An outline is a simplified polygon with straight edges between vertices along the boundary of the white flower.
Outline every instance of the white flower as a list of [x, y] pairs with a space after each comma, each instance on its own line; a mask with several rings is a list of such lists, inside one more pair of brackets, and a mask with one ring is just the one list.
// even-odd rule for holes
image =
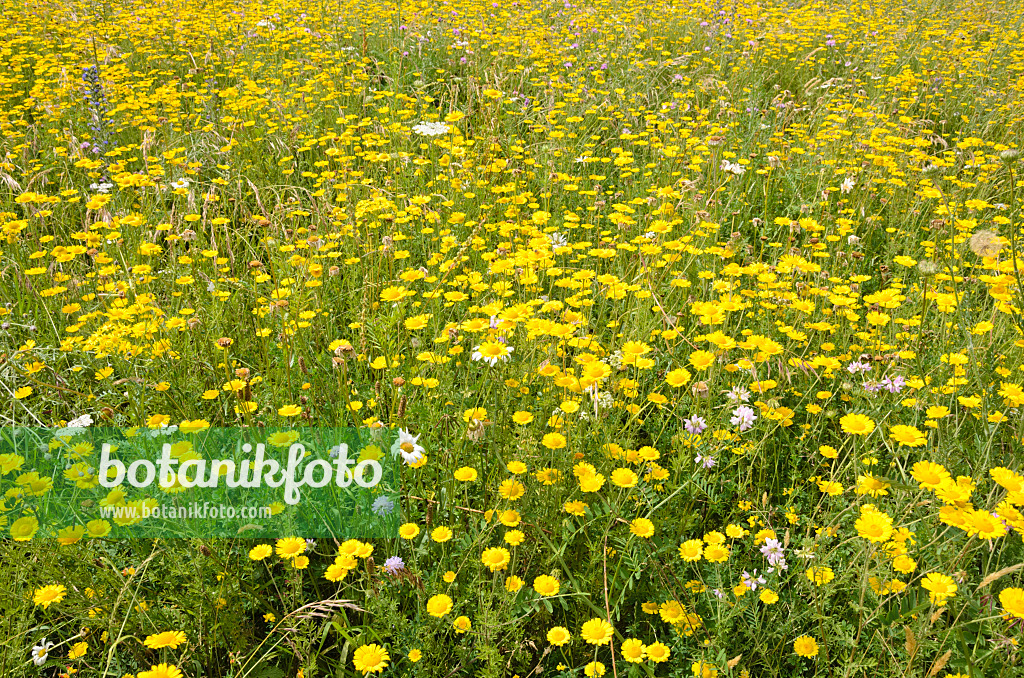
[[275, 26], [270, 20], [264, 19], [257, 22], [256, 26], [260, 28], [267, 28], [271, 31], [275, 30]]
[[845, 194], [851, 192], [855, 186], [855, 182], [853, 178], [848, 176], [842, 183], [840, 188], [842, 193]]
[[403, 429], [399, 429], [399, 437], [393, 445], [391, 451], [393, 456], [401, 455], [406, 464], [413, 464], [418, 462], [424, 457], [425, 449], [417, 443], [419, 435], [414, 436]]
[[548, 234], [548, 239], [551, 244], [553, 248], [556, 247], [563, 247], [567, 246], [568, 242], [566, 238], [563, 234], [556, 232]]
[[156, 438], [160, 436], [169, 436], [178, 431], [178, 425], [168, 425], [164, 422], [159, 428], [151, 429], [148, 434], [150, 438]]
[[729, 172], [735, 175], [741, 175], [745, 172], [745, 168], [743, 166], [736, 163], [733, 163], [727, 160], [723, 160], [721, 166], [721, 170]]
[[84, 414], [68, 422], [67, 428], [82, 428], [91, 426], [94, 422], [91, 414]]
[[760, 547], [760, 551], [769, 561], [773, 565], [777, 564], [777, 561], [784, 557], [784, 549], [778, 539], [768, 537], [765, 541], [765, 544]]
[[742, 574], [742, 578], [744, 585], [746, 585], [749, 590], [754, 591], [759, 587], [757, 586], [766, 584], [766, 579], [762, 576], [758, 576], [757, 570], [755, 569], [752, 575], [745, 570]]
[[90, 184], [89, 188], [94, 191], [105, 194], [110, 192], [109, 191], [113, 188], [113, 184], [108, 182], [104, 182], [100, 183], [96, 183]]
[[735, 403], [739, 401], [746, 402], [749, 400], [750, 392], [742, 386], [736, 386], [725, 394], [730, 401]]
[[37, 666], [42, 666], [47, 660], [49, 649], [55, 645], [51, 642], [47, 642], [45, 637], [41, 639], [40, 643], [32, 648], [31, 656], [33, 663]]
[[[500, 361], [508, 361], [515, 347], [508, 346], [501, 342], [488, 342], [474, 347], [471, 357], [472, 361], [483, 361], [493, 367]], [[486, 355], [483, 350], [487, 351]]]
[[425, 136], [437, 136], [445, 134], [450, 131], [450, 127], [442, 122], [421, 122], [412, 128], [412, 132]]
[[170, 183], [171, 188], [176, 189], [186, 189], [190, 186], [190, 182], [187, 179], [183, 178]]
[[739, 427], [740, 431], [744, 431], [751, 428], [757, 417], [753, 409], [744, 404], [733, 411], [733, 415], [730, 420], [731, 424]]

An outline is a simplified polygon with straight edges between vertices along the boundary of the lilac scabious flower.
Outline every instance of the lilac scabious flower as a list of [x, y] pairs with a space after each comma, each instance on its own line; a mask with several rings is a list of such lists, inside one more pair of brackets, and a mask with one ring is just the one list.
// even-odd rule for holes
[[745, 431], [752, 427], [757, 417], [753, 409], [746, 405], [742, 405], [733, 411], [733, 415], [730, 420], [731, 424], [739, 427], [740, 431]]
[[694, 415], [684, 421], [684, 427], [687, 432], [693, 435], [700, 435], [707, 427], [707, 423], [701, 416]]
[[393, 500], [386, 496], [383, 495], [376, 498], [371, 506], [371, 510], [379, 517], [384, 517], [390, 514], [395, 509], [395, 504]]
[[712, 455], [706, 455], [706, 456], [698, 454], [694, 460], [696, 464], [701, 465], [708, 469], [714, 467], [716, 461]]
[[386, 559], [382, 567], [389, 574], [394, 575], [405, 568], [405, 564], [402, 558], [398, 556], [392, 556]]

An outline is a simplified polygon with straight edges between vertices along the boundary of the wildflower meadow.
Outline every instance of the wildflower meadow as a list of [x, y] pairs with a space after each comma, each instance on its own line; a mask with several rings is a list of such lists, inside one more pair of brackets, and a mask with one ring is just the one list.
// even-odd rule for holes
[[[1010, 0], [395, 0], [7, 0], [0, 14], [0, 677], [162, 678], [468, 677], [1005, 678], [1024, 676], [1024, 156], [1024, 5]], [[246, 473], [286, 456], [307, 485], [249, 487]], [[216, 503], [230, 497], [265, 509], [218, 523]], [[331, 456], [315, 460], [298, 445], [327, 431]], [[137, 455], [166, 439], [167, 457], [157, 466]], [[204, 480], [203, 443], [222, 457]], [[117, 445], [94, 441], [99, 429], [116, 431]], [[259, 434], [264, 446], [231, 447]]]

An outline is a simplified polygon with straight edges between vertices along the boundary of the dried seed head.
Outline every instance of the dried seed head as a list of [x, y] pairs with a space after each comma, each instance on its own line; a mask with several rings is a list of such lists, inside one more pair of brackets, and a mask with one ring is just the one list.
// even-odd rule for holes
[[995, 257], [1003, 247], [1002, 241], [997, 234], [990, 230], [984, 229], [978, 231], [971, 236], [969, 243], [970, 248], [977, 256], [984, 257]]

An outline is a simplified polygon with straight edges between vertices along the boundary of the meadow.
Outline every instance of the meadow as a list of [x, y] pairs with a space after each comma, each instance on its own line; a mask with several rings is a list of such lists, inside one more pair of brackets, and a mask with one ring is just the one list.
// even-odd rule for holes
[[[1024, 5], [1004, 0], [700, 1], [652, 0], [177, 0], [11, 0], [0, 10], [0, 431], [111, 427], [136, 435], [173, 430], [350, 427], [390, 437], [400, 473], [398, 533], [388, 538], [218, 537], [128, 537], [122, 523], [47, 524], [39, 510], [57, 480], [98, 487], [96, 450], [55, 434], [44, 451], [63, 465], [47, 477], [20, 454], [0, 454], [0, 676], [157, 678], [472, 677], [804, 677], [1007, 678], [1024, 675], [1024, 284], [1023, 280]], [[156, 490], [105, 495], [111, 507], [160, 499]]]

